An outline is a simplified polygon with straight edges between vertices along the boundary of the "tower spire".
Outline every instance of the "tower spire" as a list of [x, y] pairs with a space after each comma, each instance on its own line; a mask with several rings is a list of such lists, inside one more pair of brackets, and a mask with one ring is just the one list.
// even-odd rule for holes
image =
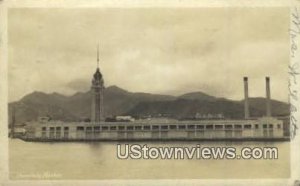
[[97, 46], [97, 68], [99, 68], [99, 43]]
[[97, 49], [97, 67], [96, 71], [93, 76], [91, 89], [92, 95], [92, 100], [91, 121], [93, 122], [97, 122], [104, 121], [104, 106], [103, 99], [104, 93], [103, 95], [104, 87], [104, 81], [101, 73], [99, 67], [99, 44], [98, 42]]

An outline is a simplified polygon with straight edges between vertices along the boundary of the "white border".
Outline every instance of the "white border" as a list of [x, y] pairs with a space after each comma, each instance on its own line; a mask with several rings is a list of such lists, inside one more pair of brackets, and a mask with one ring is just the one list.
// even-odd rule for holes
[[[300, 137], [299, 133], [291, 143], [291, 179], [223, 179], [203, 179], [199, 180], [195, 179], [190, 180], [186, 179], [174, 180], [168, 180], [164, 179], [156, 180], [152, 179], [142, 180], [76, 180], [52, 181], [12, 181], [8, 179], [8, 152], [7, 123], [8, 119], [7, 110], [7, 98], [8, 94], [7, 79], [7, 32], [6, 28], [7, 22], [7, 8], [43, 8], [76, 8], [99, 7], [175, 7], [258, 7], [293, 7], [300, 4], [300, 1], [276, 0], [243, 0], [245, 1], [237, 0], [167, 0], [38, 0], [12, 0], [6, 1], [0, 0], [0, 106], [0, 179], [0, 184], [7, 185], [91, 185], [176, 185], [256, 185], [271, 186], [294, 185], [294, 180], [300, 180], [300, 147]], [[299, 111], [297, 117], [300, 122]], [[298, 77], [299, 86], [300, 84], [300, 78]], [[299, 100], [297, 106], [299, 108]], [[298, 90], [300, 91], [300, 85]]]

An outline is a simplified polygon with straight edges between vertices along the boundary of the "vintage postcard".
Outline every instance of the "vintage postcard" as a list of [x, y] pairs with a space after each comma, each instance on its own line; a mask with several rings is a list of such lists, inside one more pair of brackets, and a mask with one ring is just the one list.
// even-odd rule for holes
[[231, 4], [235, 1], [221, 1], [217, 3], [186, 1], [177, 1], [166, 3], [159, 1], [94, 1], [86, 2], [73, 0], [60, 2], [44, 1], [40, 3], [29, 1], [1, 1], [1, 8], [1, 185], [39, 185], [44, 184], [73, 185], [264, 185], [300, 185], [299, 127], [300, 41], [300, 9], [291, 2], [287, 5], [282, 2]]

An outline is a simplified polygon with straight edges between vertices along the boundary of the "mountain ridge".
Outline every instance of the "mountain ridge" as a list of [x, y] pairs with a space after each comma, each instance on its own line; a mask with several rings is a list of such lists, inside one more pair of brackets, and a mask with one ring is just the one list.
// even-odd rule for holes
[[[117, 115], [131, 115], [137, 117], [145, 117], [150, 115], [154, 117], [158, 117], [164, 115], [174, 118], [191, 118], [197, 113], [203, 114], [212, 113], [222, 113], [227, 118], [243, 118], [243, 100], [238, 101], [215, 97], [199, 91], [184, 94], [177, 96], [154, 94], [139, 92], [130, 92], [116, 86], [111, 86], [104, 89], [105, 111], [105, 117], [111, 117]], [[63, 95], [55, 92], [51, 93], [46, 93], [38, 91], [35, 91], [26, 95], [18, 101], [9, 103], [9, 118], [11, 121], [11, 111], [13, 106], [15, 109], [15, 117], [17, 123], [22, 123], [26, 121], [36, 120], [40, 116], [48, 115], [57, 120], [70, 121], [79, 121], [84, 120], [90, 117], [91, 107], [91, 91], [83, 92], [78, 92], [70, 96]], [[263, 116], [265, 112], [265, 98], [249, 98], [250, 112], [253, 116]], [[289, 114], [289, 104], [276, 100], [272, 100], [272, 114], [280, 116]]]

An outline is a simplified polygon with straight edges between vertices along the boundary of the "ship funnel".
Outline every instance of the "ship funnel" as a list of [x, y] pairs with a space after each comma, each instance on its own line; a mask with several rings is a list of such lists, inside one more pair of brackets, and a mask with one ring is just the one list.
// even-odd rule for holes
[[244, 115], [245, 119], [248, 119], [250, 115], [249, 112], [249, 107], [248, 92], [248, 77], [244, 77]]
[[266, 77], [266, 115], [267, 117], [271, 117], [271, 100], [270, 96], [271, 98], [270, 91], [270, 78], [268, 77]]

